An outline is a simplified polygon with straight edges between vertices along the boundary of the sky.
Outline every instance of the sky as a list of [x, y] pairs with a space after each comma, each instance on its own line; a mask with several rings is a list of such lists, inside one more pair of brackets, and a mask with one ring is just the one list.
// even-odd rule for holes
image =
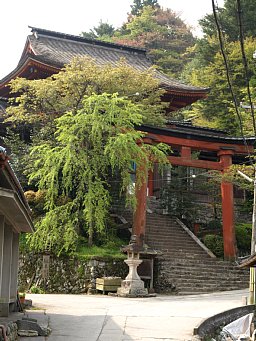
[[[71, 34], [78, 35], [83, 31], [88, 31], [95, 26], [97, 26], [100, 21], [107, 22], [115, 27], [119, 27], [125, 22], [133, 0], [71, 0], [67, 1], [61, 0], [9, 0], [1, 2], [0, 39], [0, 44], [1, 48], [0, 57], [0, 79], [4, 77], [16, 67], [23, 50], [27, 37], [30, 33], [28, 26], [31, 26]], [[200, 34], [197, 22], [201, 18], [207, 13], [211, 13], [212, 9], [211, 4], [212, 0], [158, 0], [159, 4], [165, 8], [170, 8], [178, 14], [188, 25], [193, 26], [196, 34]], [[217, 5], [222, 6], [224, 0], [219, 0]]]

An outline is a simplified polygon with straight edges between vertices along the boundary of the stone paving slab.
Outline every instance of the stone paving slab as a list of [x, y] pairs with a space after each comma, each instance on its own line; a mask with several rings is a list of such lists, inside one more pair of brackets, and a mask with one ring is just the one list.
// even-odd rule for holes
[[52, 332], [49, 337], [43, 338], [21, 338], [20, 341], [192, 341], [193, 328], [206, 318], [226, 310], [237, 307], [242, 305], [243, 299], [248, 293], [247, 289], [238, 291], [186, 296], [158, 296], [154, 298], [147, 299], [139, 298], [122, 298], [99, 295], [92, 296], [84, 295], [27, 295], [33, 300], [33, 304], [46, 310], [46, 316], [43, 309], [41, 312], [41, 318], [47, 320], [47, 316], [50, 318], [50, 325]]
[[[28, 310], [24, 312], [22, 317], [25, 318], [31, 318], [37, 320], [37, 323], [41, 326], [39, 327], [48, 328], [49, 326], [49, 315], [46, 314], [45, 310]], [[47, 340], [47, 338], [43, 336], [38, 336], [36, 337], [19, 337], [19, 341], [43, 341]]]

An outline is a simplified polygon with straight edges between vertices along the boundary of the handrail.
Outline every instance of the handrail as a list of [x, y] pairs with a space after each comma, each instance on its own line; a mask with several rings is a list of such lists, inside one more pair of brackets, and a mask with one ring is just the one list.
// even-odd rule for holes
[[190, 235], [190, 236], [204, 251], [212, 258], [217, 258], [216, 255], [215, 255], [197, 238], [194, 234], [182, 221], [177, 218], [176, 219], [177, 223], [183, 228], [186, 233]]

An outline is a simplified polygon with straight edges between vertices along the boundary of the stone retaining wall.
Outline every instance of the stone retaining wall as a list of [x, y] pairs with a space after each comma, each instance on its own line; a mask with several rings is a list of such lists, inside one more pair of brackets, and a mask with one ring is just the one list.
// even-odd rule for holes
[[95, 282], [97, 277], [109, 276], [125, 278], [128, 272], [128, 268], [123, 260], [112, 260], [100, 259], [82, 260], [75, 257], [62, 257], [50, 256], [49, 270], [49, 274], [47, 278], [43, 278], [43, 255], [27, 254], [20, 256], [19, 275], [19, 290], [27, 290], [31, 288], [36, 288], [40, 291], [48, 293], [71, 293], [73, 294], [86, 293], [90, 287], [94, 289]]

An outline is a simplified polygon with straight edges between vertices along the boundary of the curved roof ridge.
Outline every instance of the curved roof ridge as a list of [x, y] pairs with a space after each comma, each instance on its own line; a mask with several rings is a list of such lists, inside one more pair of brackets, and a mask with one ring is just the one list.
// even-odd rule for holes
[[125, 50], [129, 51], [130, 52], [146, 54], [146, 49], [141, 48], [137, 47], [110, 42], [100, 40], [91, 38], [88, 38], [80, 36], [63, 33], [57, 31], [53, 31], [34, 27], [33, 26], [29, 26], [27, 27], [31, 28], [31, 32], [36, 34], [41, 35], [59, 38], [60, 39], [66, 39], [74, 41], [87, 43], [97, 45], [114, 48]]

